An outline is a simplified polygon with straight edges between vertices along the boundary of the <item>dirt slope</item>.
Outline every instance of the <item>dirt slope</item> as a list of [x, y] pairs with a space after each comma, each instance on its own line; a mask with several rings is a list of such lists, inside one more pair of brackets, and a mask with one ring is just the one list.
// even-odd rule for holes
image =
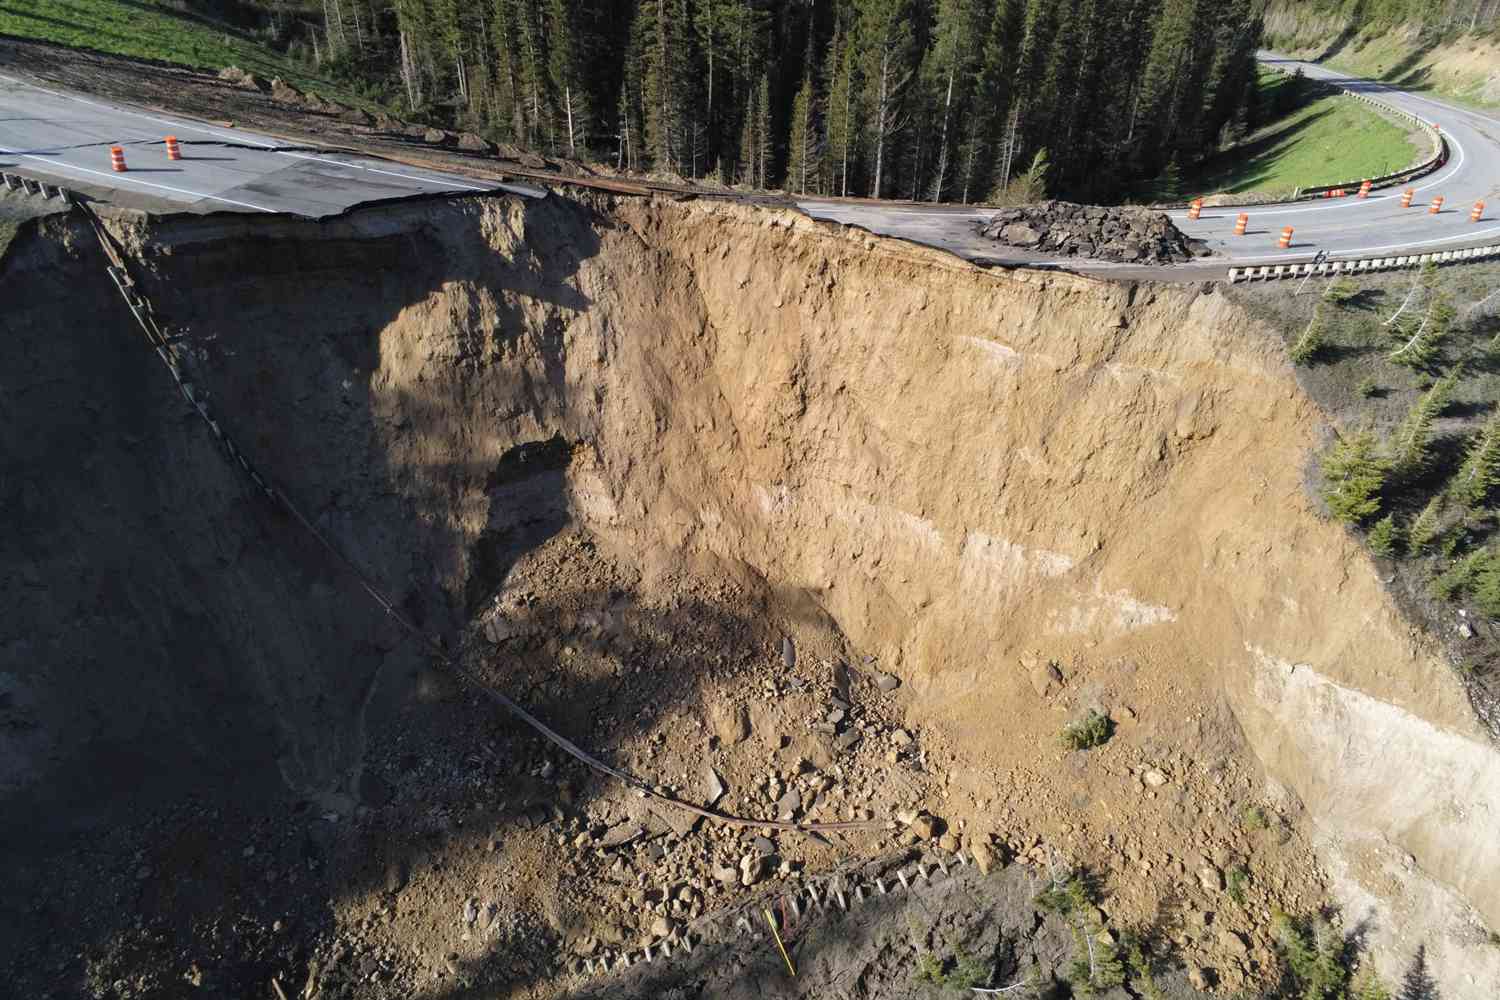
[[[1424, 944], [1453, 1000], [1484, 996], [1500, 962], [1482, 936], [1500, 921], [1492, 818], [1500, 803], [1500, 764], [1438, 654], [1400, 618], [1358, 546], [1314, 512], [1301, 483], [1322, 419], [1297, 388], [1278, 343], [1212, 290], [1112, 285], [1059, 274], [986, 273], [942, 255], [823, 227], [796, 216], [729, 205], [495, 200], [398, 205], [322, 225], [232, 218], [115, 223], [159, 309], [192, 346], [194, 378], [247, 451], [428, 629], [445, 635], [497, 684], [523, 693], [575, 736], [693, 793], [706, 760], [723, 771], [734, 809], [778, 812], [773, 788], [801, 788], [807, 813], [828, 817], [925, 807], [944, 817], [958, 842], [989, 842], [1043, 861], [1042, 844], [1105, 873], [1112, 925], [1157, 927], [1183, 958], [1232, 989], [1269, 973], [1268, 912], [1323, 903], [1320, 866], [1394, 973]], [[619, 790], [572, 772], [471, 700], [457, 697], [342, 576], [244, 485], [144, 351], [81, 231], [59, 224], [9, 264], [0, 379], [9, 533], [0, 547], [7, 607], [0, 690], [0, 834], [20, 892], [0, 927], [27, 936], [12, 965], [35, 977], [54, 944], [72, 953], [72, 895], [104, 868], [121, 905], [192, 924], [140, 942], [93, 914], [85, 969], [58, 955], [57, 974], [105, 983], [116, 969], [200, 963], [201, 929], [227, 897], [267, 928], [263, 947], [214, 945], [231, 980], [263, 983], [275, 970], [335, 995], [439, 995], [466, 982], [551, 994], [612, 922], [686, 918], [740, 892], [712, 875], [753, 848], [750, 839], [663, 829], [625, 853], [604, 845], [606, 831], [645, 819]], [[890, 846], [877, 836], [831, 846], [778, 842], [786, 878]], [[1058, 729], [1092, 706], [1118, 720], [1115, 739], [1087, 755], [1059, 750]], [[853, 719], [821, 725], [840, 659], [853, 666]], [[469, 899], [495, 903], [509, 938], [476, 937], [461, 918]], [[723, 739], [722, 705], [744, 704], [754, 740]], [[1257, 804], [1293, 827], [1286, 837], [1245, 827], [1244, 810]], [[269, 929], [296, 899], [294, 942]], [[777, 653], [783, 632], [805, 653], [789, 668]], [[1225, 881], [1243, 868], [1249, 895], [1231, 900]], [[877, 668], [904, 681], [895, 694], [874, 688]], [[162, 829], [198, 831], [165, 854]]]

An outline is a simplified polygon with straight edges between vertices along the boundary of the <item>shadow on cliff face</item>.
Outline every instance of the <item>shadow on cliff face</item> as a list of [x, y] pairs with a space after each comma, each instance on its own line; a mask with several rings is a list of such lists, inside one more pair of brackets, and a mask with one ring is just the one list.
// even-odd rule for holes
[[[41, 987], [77, 981], [76, 955], [135, 911], [134, 943], [110, 945], [115, 951], [183, 945], [226, 911], [278, 913], [316, 863], [316, 845], [298, 844], [299, 857], [234, 866], [278, 810], [290, 826], [324, 811], [347, 812], [360, 798], [367, 729], [401, 705], [422, 653], [285, 511], [274, 507], [221, 452], [141, 338], [86, 230], [76, 229], [10, 258], [0, 330], [0, 452], [6, 456], [0, 506], [13, 529], [0, 538], [0, 598], [9, 608], [0, 653], [0, 877], [9, 888], [0, 904], [1, 961]], [[333, 542], [431, 633], [448, 636], [463, 619], [471, 578], [501, 579], [513, 558], [558, 531], [568, 518], [560, 467], [530, 468], [524, 458], [562, 407], [563, 317], [590, 307], [571, 279], [599, 243], [578, 213], [555, 212], [567, 230], [512, 241], [487, 244], [481, 203], [431, 207], [433, 224], [395, 236], [370, 236], [356, 218], [325, 229], [289, 222], [280, 238], [232, 239], [238, 220], [200, 219], [198, 235], [162, 252], [148, 243], [142, 284], [187, 357], [186, 371], [227, 433]], [[498, 303], [484, 316], [437, 316], [436, 357], [403, 367], [387, 330], [403, 315], [441, 309], [454, 282], [472, 286], [471, 303]], [[486, 411], [463, 392], [526, 402], [520, 414]], [[327, 905], [303, 905], [300, 932], [327, 920]], [[107, 906], [82, 908], [78, 893], [93, 883]], [[255, 964], [256, 945], [248, 940], [232, 961]], [[209, 832], [177, 837], [173, 830], [196, 819]]]

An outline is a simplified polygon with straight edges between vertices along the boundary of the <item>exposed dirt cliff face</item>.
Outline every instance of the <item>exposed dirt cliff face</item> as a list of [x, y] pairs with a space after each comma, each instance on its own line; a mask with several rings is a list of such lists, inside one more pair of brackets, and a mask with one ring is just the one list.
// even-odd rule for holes
[[[1025, 851], [1037, 837], [1108, 873], [1121, 924], [1149, 924], [1175, 908], [1199, 916], [1166, 930], [1229, 985], [1265, 973], [1271, 904], [1308, 908], [1323, 901], [1301, 835], [1315, 843], [1352, 922], [1370, 917], [1389, 969], [1424, 944], [1450, 998], [1479, 997], [1500, 966], [1482, 925], [1500, 926], [1500, 763], [1441, 658], [1397, 613], [1366, 556], [1338, 527], [1318, 516], [1301, 482], [1322, 421], [1298, 389], [1278, 343], [1212, 290], [1119, 286], [1058, 274], [982, 271], [936, 253], [818, 225], [791, 214], [720, 205], [486, 200], [389, 207], [321, 225], [237, 218], [115, 223], [158, 307], [195, 353], [193, 377], [249, 454], [429, 630], [457, 637], [518, 616], [514, 578], [543, 589], [588, 559], [536, 557], [561, 537], [583, 533], [619, 568], [588, 580], [602, 610], [557, 611], [558, 635], [618, 604], [620, 592], [681, 593], [685, 579], [722, 581], [752, 609], [736, 641], [765, 643], [764, 620], [830, 659], [876, 663], [905, 682], [892, 703], [923, 744], [921, 765], [871, 747], [860, 751], [872, 784], [901, 789], [889, 804], [927, 804], [959, 831], [990, 831]], [[38, 857], [38, 826], [52, 834], [98, 828], [148, 799], [177, 803], [185, 790], [232, 784], [243, 801], [293, 797], [336, 815], [383, 800], [367, 767], [375, 740], [413, 700], [446, 697], [412, 647], [292, 525], [263, 506], [138, 343], [94, 250], [65, 225], [11, 261], [2, 326], [7, 521], [26, 527], [0, 542], [0, 597], [13, 609], [0, 648], [0, 835], [16, 857]], [[1104, 708], [1120, 723], [1115, 740], [1092, 755], [1062, 754], [1056, 734], [1076, 714]], [[1266, 804], [1299, 827], [1288, 843], [1263, 842], [1239, 823], [1246, 806]], [[706, 719], [715, 698], [761, 699], [684, 676], [660, 678]], [[1235, 911], [1214, 881], [1241, 864], [1253, 873], [1253, 905]], [[819, 740], [788, 715], [788, 755], [818, 757]], [[688, 734], [645, 768], [681, 755], [682, 770], [700, 766]], [[494, 681], [513, 684], [529, 659], [487, 660]], [[661, 704], [638, 704], [642, 740], [671, 715]], [[755, 764], [724, 756], [716, 764], [751, 782]], [[571, 718], [572, 734], [588, 743], [588, 711]], [[561, 714], [587, 706], [577, 692], [558, 699]]]

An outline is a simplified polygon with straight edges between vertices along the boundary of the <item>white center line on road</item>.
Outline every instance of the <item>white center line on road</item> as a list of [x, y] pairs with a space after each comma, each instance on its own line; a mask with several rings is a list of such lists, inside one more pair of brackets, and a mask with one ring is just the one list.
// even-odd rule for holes
[[116, 183], [128, 183], [189, 196], [216, 201], [273, 214], [277, 214], [277, 210], [259, 205], [227, 198], [220, 196], [167, 185], [144, 181], [129, 177], [127, 173], [107, 172], [79, 166], [52, 158], [17, 152], [0, 148], [0, 155], [15, 155], [27, 159], [39, 160], [58, 170], [71, 170], [106, 178]]

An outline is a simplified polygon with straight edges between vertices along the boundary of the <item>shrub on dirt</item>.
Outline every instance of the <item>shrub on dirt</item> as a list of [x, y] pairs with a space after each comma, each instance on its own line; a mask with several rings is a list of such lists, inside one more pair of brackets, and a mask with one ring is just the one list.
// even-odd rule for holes
[[1355, 297], [1360, 291], [1358, 284], [1348, 277], [1340, 277], [1329, 284], [1325, 289], [1322, 296], [1323, 300], [1338, 305], [1346, 303]]
[[1060, 736], [1063, 745], [1070, 750], [1086, 750], [1105, 744], [1113, 734], [1114, 724], [1109, 717], [1091, 709], [1084, 718], [1064, 726]]

